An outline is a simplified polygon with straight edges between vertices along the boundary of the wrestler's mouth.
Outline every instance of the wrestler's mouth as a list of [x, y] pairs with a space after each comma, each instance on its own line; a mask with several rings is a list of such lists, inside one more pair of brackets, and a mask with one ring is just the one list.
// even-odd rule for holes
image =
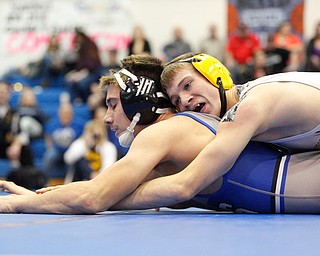
[[120, 132], [117, 128], [111, 127], [111, 132], [112, 130], [115, 134], [117, 138]]
[[202, 108], [204, 107], [205, 103], [201, 103], [197, 104], [197, 105], [194, 110], [196, 112], [201, 112]]

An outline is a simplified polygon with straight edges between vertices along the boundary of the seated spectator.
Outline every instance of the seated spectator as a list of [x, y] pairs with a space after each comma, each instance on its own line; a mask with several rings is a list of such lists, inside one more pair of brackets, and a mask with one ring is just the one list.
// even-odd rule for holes
[[137, 26], [135, 27], [134, 28], [132, 38], [129, 44], [128, 49], [128, 55], [135, 54], [133, 55], [149, 54], [150, 56], [151, 52], [151, 49], [149, 41], [146, 38], [144, 34], [143, 30], [141, 26]]
[[[105, 104], [105, 96], [103, 92], [98, 88], [98, 84], [97, 82], [93, 82], [90, 86], [90, 94], [87, 99], [87, 105], [89, 108], [92, 114], [94, 113], [95, 109], [102, 105], [103, 107]], [[116, 71], [120, 70], [120, 63], [118, 58], [118, 54], [117, 50], [113, 49], [112, 49], [108, 51], [108, 61], [102, 73], [108, 75], [109, 75], [110, 70], [112, 70]]]
[[[32, 140], [43, 137], [44, 126], [47, 120], [48, 120], [48, 116], [38, 107], [37, 103], [37, 99], [35, 94], [32, 88], [24, 86], [20, 95], [19, 100], [19, 104], [14, 115], [12, 120], [11, 127], [12, 131], [15, 136], [13, 143], [8, 147], [7, 153], [11, 159], [17, 159], [21, 152], [22, 147], [25, 146], [29, 148]], [[28, 157], [30, 158], [30, 166], [34, 161], [32, 152]], [[16, 168], [21, 166], [20, 162], [15, 163]]]
[[92, 120], [88, 121], [83, 132], [82, 136], [74, 141], [67, 150], [64, 155], [64, 160], [71, 169], [71, 173], [73, 173], [73, 179], [70, 179], [70, 181], [88, 180], [94, 178], [97, 174], [113, 164], [117, 159], [117, 150], [114, 144], [109, 141], [106, 132], [106, 127], [101, 120]]
[[248, 65], [247, 71], [243, 73], [243, 77], [244, 81], [254, 80], [260, 77], [267, 75], [279, 73], [288, 71], [289, 62], [290, 56], [290, 51], [286, 49], [277, 47], [274, 45], [272, 33], [268, 38], [266, 47], [260, 50], [258, 50], [254, 53], [254, 57], [252, 63]]
[[264, 50], [266, 57], [266, 65], [268, 69], [267, 75], [268, 74], [274, 74], [278, 73], [285, 72], [288, 70], [287, 68], [289, 64], [290, 52], [290, 51], [282, 47], [275, 46], [273, 36], [274, 38], [274, 34], [269, 34], [267, 40], [267, 44]]
[[79, 103], [86, 102], [88, 97], [90, 94], [90, 85], [95, 82], [98, 82], [101, 75], [102, 67], [98, 48], [95, 42], [86, 34], [82, 31], [76, 28], [75, 35], [75, 46], [77, 56], [74, 68], [65, 75], [65, 81], [70, 93], [72, 101]]
[[90, 94], [88, 97], [87, 101], [87, 105], [89, 108], [92, 114], [93, 114], [96, 108], [100, 106], [104, 105], [105, 98], [105, 94], [100, 90], [99, 91], [98, 84], [96, 83], [92, 83], [90, 87]]
[[183, 38], [183, 31], [181, 27], [175, 27], [173, 33], [173, 41], [170, 42], [164, 46], [163, 50], [165, 61], [170, 61], [176, 57], [182, 54], [193, 51], [191, 49], [191, 48], [190, 44]]
[[310, 40], [307, 45], [306, 54], [306, 62], [305, 71], [318, 72], [320, 71], [320, 24], [319, 22], [316, 26], [315, 34], [314, 35]]
[[9, 101], [11, 94], [10, 84], [2, 81], [0, 83], [0, 158], [8, 159], [12, 164], [13, 168], [18, 168], [21, 166], [33, 166], [32, 156], [32, 152], [29, 143], [24, 143], [27, 141], [23, 141], [23, 136], [18, 136], [18, 130], [14, 127], [18, 128], [19, 122], [18, 124], [19, 117], [18, 113], [10, 106]]
[[304, 55], [305, 53], [304, 44], [301, 38], [293, 33], [291, 24], [287, 21], [280, 24], [280, 25], [275, 33], [273, 37], [273, 42], [275, 47], [287, 49], [290, 53], [290, 57], [288, 65], [286, 68], [286, 71], [298, 71], [303, 69], [304, 61]]
[[68, 102], [64, 102], [60, 104], [58, 111], [57, 116], [53, 117], [46, 125], [45, 133], [46, 151], [44, 155], [44, 171], [48, 179], [53, 177], [64, 178], [67, 170], [67, 166], [64, 160], [63, 156], [66, 151], [74, 140], [78, 138], [81, 134], [83, 130], [83, 121], [78, 120], [74, 115], [74, 110], [72, 105]]
[[65, 69], [65, 55], [61, 48], [57, 35], [56, 36], [55, 34], [50, 37], [47, 49], [44, 55], [41, 63], [42, 67], [42, 70], [40, 76], [40, 80], [41, 78], [40, 84], [45, 87], [50, 85], [57, 81], [60, 77], [64, 75]]
[[248, 65], [252, 64], [255, 52], [261, 49], [261, 44], [259, 39], [257, 35], [251, 31], [249, 27], [245, 24], [241, 22], [238, 26], [237, 30], [232, 34], [230, 36], [227, 42], [226, 52], [225, 59], [225, 64], [230, 71], [233, 75], [234, 83], [242, 83], [246, 82], [246, 78], [245, 78], [244, 74], [248, 72]]
[[64, 58], [64, 54], [60, 47], [58, 39], [56, 35], [52, 35], [49, 39], [48, 46], [43, 56], [31, 61], [24, 65], [20, 67], [14, 68], [10, 70], [4, 74], [2, 79], [6, 81], [10, 84], [14, 84], [20, 82], [25, 85], [34, 86], [40, 85], [45, 87], [55, 83], [59, 78], [63, 76], [64, 72], [65, 65]]
[[6, 82], [10, 85], [12, 85], [19, 82], [25, 85], [31, 86], [35, 86], [38, 85], [38, 81], [41, 73], [42, 73], [42, 61], [40, 57], [38, 60], [35, 60], [27, 63], [21, 66], [15, 67], [10, 69], [5, 73], [3, 75], [1, 79], [1, 80]]
[[0, 158], [8, 159], [7, 152], [6, 154], [7, 148], [8, 148], [12, 141], [13, 137], [11, 129], [11, 124], [14, 113], [14, 111], [10, 105], [9, 102], [11, 96], [11, 92], [10, 85], [4, 81], [0, 81]]
[[103, 73], [108, 74], [109, 72], [109, 70], [113, 70], [117, 71], [120, 70], [120, 62], [118, 58], [118, 51], [115, 49], [110, 49], [108, 52], [108, 59]]
[[269, 73], [269, 70], [267, 66], [266, 57], [264, 50], [260, 50], [255, 52], [252, 64], [248, 64], [248, 65], [245, 72], [242, 74], [242, 78], [247, 81], [253, 80], [266, 75]]
[[215, 24], [211, 24], [209, 27], [209, 33], [208, 37], [201, 40], [200, 45], [200, 52], [202, 52], [210, 55], [214, 57], [222, 62], [224, 62], [224, 41], [220, 39], [217, 35], [217, 28]]
[[[37, 189], [43, 187], [46, 181], [44, 176], [39, 173], [34, 166], [32, 150], [29, 143], [31, 139], [41, 133], [41, 127], [36, 127], [38, 121], [33, 119], [34, 115], [26, 110], [27, 106], [31, 105], [32, 97], [33, 94], [30, 91], [26, 90], [20, 100], [20, 105], [24, 107], [19, 107], [19, 111], [16, 111], [10, 106], [9, 101], [11, 94], [9, 83], [4, 82], [0, 82], [0, 158], [7, 159], [11, 164], [11, 170], [8, 175], [7, 179], [27, 188], [32, 189]], [[35, 124], [34, 131], [31, 127], [32, 123]], [[26, 95], [30, 95], [31, 100], [29, 102], [29, 97]]]

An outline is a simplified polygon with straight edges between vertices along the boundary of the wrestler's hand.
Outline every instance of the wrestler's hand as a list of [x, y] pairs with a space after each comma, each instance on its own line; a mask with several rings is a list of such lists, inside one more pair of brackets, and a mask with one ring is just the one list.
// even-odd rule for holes
[[41, 194], [57, 189], [63, 186], [64, 185], [59, 185], [55, 186], [51, 186], [43, 188], [36, 190], [37, 195], [38, 194]]
[[3, 180], [0, 180], [0, 190], [4, 190], [2, 191], [12, 194], [19, 195], [23, 195], [34, 194], [34, 192], [23, 187], [19, 186], [12, 182]]

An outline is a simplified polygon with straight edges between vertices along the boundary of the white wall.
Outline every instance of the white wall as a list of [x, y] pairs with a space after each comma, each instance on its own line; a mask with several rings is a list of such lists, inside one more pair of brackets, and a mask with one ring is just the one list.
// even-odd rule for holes
[[[160, 55], [162, 48], [166, 42], [172, 38], [172, 30], [177, 25], [181, 26], [184, 30], [185, 37], [192, 45], [196, 52], [200, 40], [208, 35], [208, 27], [210, 23], [215, 23], [218, 28], [218, 33], [221, 38], [226, 39], [227, 23], [227, 0], [130, 0], [130, 8], [135, 22], [144, 28], [146, 36], [151, 42], [154, 54]], [[320, 0], [305, 0], [304, 31], [306, 40], [310, 38], [313, 34], [315, 29], [315, 25], [320, 19]]]
[[310, 39], [313, 35], [315, 31], [315, 27], [318, 22], [320, 22], [320, 11], [319, 13], [320, 7], [320, 0], [305, 0], [304, 19], [304, 36], [305, 40], [306, 40]]
[[181, 26], [184, 31], [184, 36], [191, 44], [194, 51], [196, 51], [200, 40], [207, 36], [209, 24], [214, 23], [218, 26], [218, 34], [223, 38], [225, 34], [227, 22], [227, 5], [225, 0], [131, 0], [130, 8], [135, 22], [143, 27], [145, 32], [146, 37], [150, 40], [154, 54], [159, 55], [163, 46], [170, 40], [172, 40], [173, 28], [176, 26]]

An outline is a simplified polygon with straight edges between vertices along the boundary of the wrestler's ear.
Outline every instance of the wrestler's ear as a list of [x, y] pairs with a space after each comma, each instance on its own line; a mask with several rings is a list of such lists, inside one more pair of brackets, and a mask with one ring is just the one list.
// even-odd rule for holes
[[233, 81], [231, 77], [231, 73], [229, 71], [220, 61], [213, 57], [207, 54], [201, 53], [199, 53], [190, 58], [180, 60], [179, 62], [190, 62], [200, 73], [201, 74], [213, 85], [219, 89], [222, 85], [224, 90], [228, 90], [232, 88], [233, 84]]

